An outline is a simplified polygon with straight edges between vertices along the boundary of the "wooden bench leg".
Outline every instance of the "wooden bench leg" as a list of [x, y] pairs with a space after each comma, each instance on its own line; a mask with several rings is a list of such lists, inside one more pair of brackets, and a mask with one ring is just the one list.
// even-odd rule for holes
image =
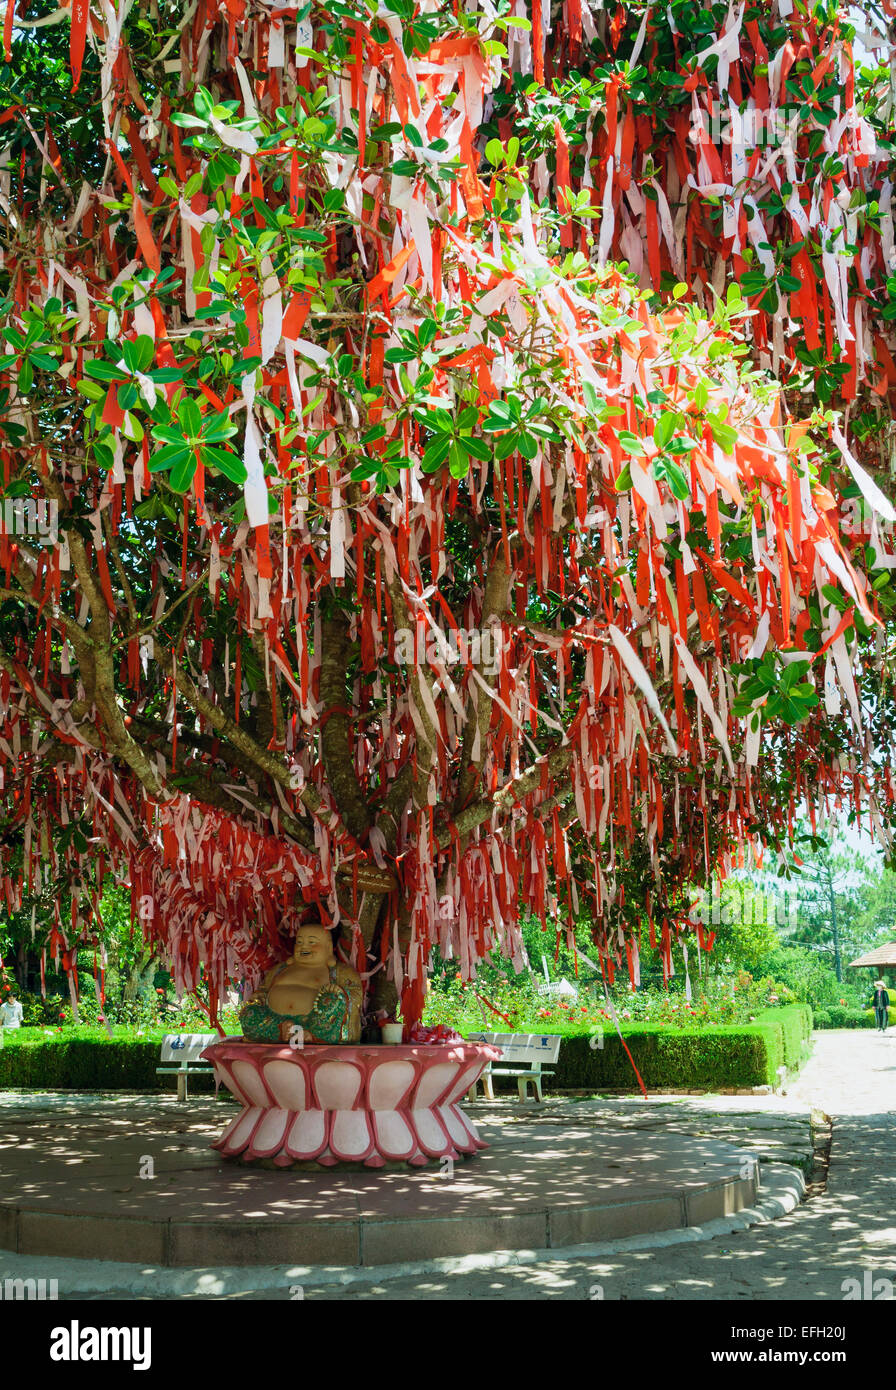
[[177, 1100], [183, 1102], [187, 1100], [188, 1090], [187, 1091], [188, 1081], [188, 1077], [186, 1071], [177, 1073]]
[[490, 1101], [495, 1101], [492, 1077], [490, 1073], [486, 1073], [480, 1078], [482, 1083], [484, 1098]]

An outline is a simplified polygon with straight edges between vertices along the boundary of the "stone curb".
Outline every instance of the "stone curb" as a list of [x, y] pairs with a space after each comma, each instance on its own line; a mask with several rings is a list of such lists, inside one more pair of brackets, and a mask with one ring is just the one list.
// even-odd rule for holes
[[547, 1249], [504, 1250], [492, 1253], [389, 1265], [349, 1268], [291, 1265], [179, 1269], [126, 1263], [16, 1255], [0, 1250], [0, 1278], [57, 1280], [64, 1299], [103, 1294], [134, 1295], [152, 1299], [202, 1298], [213, 1299], [244, 1293], [301, 1291], [357, 1284], [383, 1283], [435, 1274], [458, 1274], [525, 1266], [596, 1259], [625, 1253], [706, 1241], [768, 1223], [792, 1212], [805, 1195], [805, 1181], [800, 1170], [781, 1164], [762, 1165], [761, 1201], [734, 1215], [683, 1228], [598, 1243]]

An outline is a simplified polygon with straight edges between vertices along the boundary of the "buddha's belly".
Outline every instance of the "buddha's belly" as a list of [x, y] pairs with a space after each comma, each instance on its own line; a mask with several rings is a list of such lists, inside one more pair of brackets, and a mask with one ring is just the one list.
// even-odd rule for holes
[[326, 979], [318, 983], [307, 985], [284, 981], [277, 981], [268, 993], [268, 1005], [276, 1013], [290, 1016], [305, 1015], [310, 1012], [321, 987], [327, 983]]

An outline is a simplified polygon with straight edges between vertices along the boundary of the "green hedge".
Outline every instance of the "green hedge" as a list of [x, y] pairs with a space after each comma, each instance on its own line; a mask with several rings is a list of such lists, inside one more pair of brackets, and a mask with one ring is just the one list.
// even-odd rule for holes
[[[812, 1030], [812, 1012], [806, 1005], [796, 1005], [763, 1011], [755, 1023], [744, 1025], [718, 1025], [699, 1028], [628, 1024], [622, 1027], [622, 1035], [647, 1089], [712, 1090], [722, 1088], [736, 1089], [775, 1084], [779, 1067], [797, 1070], [805, 1058], [806, 1042]], [[590, 1035], [555, 1029], [564, 1039], [547, 1088], [556, 1090], [588, 1088], [638, 1090], [637, 1081], [618, 1034], [611, 1025], [604, 1029], [602, 1041]]]
[[783, 1064], [790, 1070], [796, 1070], [801, 1066], [813, 1026], [812, 1009], [807, 1005], [795, 1004], [778, 1008], [769, 1008], [760, 1012], [757, 1016], [757, 1023], [768, 1024], [779, 1027], [781, 1031]]
[[[873, 1009], [865, 1010], [848, 1006], [832, 1005], [817, 1011], [815, 1015], [815, 1026], [820, 1029], [833, 1029], [872, 1028], [877, 1026]], [[891, 1005], [888, 1011], [889, 1017], [889, 1026], [896, 1024], [896, 1006]]]
[[[624, 1040], [647, 1088], [702, 1089], [750, 1087], [775, 1081], [775, 1069], [768, 1059], [777, 1039], [774, 1030], [757, 1025], [724, 1026], [703, 1030], [689, 1030], [657, 1025], [632, 1025], [623, 1029]], [[601, 1088], [638, 1090], [637, 1082], [629, 1059], [616, 1032], [605, 1031], [602, 1047], [591, 1046], [595, 1039], [581, 1035], [564, 1037], [551, 1085], [551, 1089]]]
[[[812, 1011], [801, 1004], [763, 1011], [752, 1024], [681, 1028], [669, 1026], [628, 1024], [621, 1031], [647, 1088], [694, 1089], [742, 1088], [775, 1083], [780, 1065], [794, 1071], [801, 1064], [812, 1025]], [[0, 1088], [151, 1091], [175, 1091], [175, 1077], [155, 1074], [160, 1062], [160, 1038], [68, 1037], [63, 1033], [50, 1036], [31, 1029], [7, 1033], [5, 1046], [0, 1049]], [[550, 1089], [600, 1088], [637, 1090], [637, 1082], [617, 1032], [609, 1025], [601, 1037], [560, 1029], [563, 1039], [553, 1076], [549, 1080]], [[191, 1090], [213, 1091], [211, 1074], [190, 1077]]]
[[[176, 1078], [172, 1075], [156, 1076], [156, 1069], [160, 1064], [161, 1040], [90, 1038], [66, 1039], [64, 1034], [40, 1039], [32, 1037], [16, 1039], [8, 1032], [0, 1052], [0, 1088], [150, 1091], [155, 1090], [176, 1091]], [[190, 1090], [213, 1091], [214, 1083], [210, 1073], [189, 1076]]]

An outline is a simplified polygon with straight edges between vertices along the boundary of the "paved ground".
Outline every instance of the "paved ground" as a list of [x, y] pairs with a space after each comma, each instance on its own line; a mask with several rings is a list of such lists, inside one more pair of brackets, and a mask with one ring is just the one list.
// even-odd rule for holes
[[312, 1163], [284, 1169], [224, 1162], [210, 1147], [232, 1110], [209, 1097], [181, 1104], [168, 1097], [114, 1094], [10, 1093], [0, 1097], [0, 1248], [36, 1258], [62, 1257], [166, 1267], [277, 1266], [372, 1267], [509, 1251], [559, 1248], [696, 1226], [757, 1205], [757, 1160], [806, 1166], [812, 1162], [811, 1125], [806, 1108], [770, 1116], [733, 1097], [725, 1115], [709, 1114], [699, 1100], [551, 1098], [544, 1104], [506, 1100], [474, 1106], [480, 1132], [490, 1146], [473, 1161], [375, 1170], [352, 1164], [323, 1171]]
[[[826, 1113], [834, 1120], [827, 1190], [774, 1223], [700, 1243], [624, 1253], [596, 1259], [546, 1259], [535, 1266], [481, 1272], [462, 1270], [432, 1278], [382, 1281], [343, 1289], [307, 1290], [305, 1298], [395, 1299], [740, 1300], [842, 1300], [848, 1295], [893, 1300], [896, 1287], [896, 1030], [883, 1036], [874, 1031], [816, 1033], [814, 1054], [787, 1096], [760, 1098], [764, 1110], [771, 1116], [803, 1104]], [[717, 1106], [720, 1098], [706, 1098], [706, 1106]]]
[[[694, 1231], [654, 1237], [649, 1248], [529, 1252], [526, 1264], [509, 1266], [475, 1259], [448, 1261], [440, 1273], [357, 1271], [349, 1284], [318, 1287], [297, 1268], [278, 1283], [259, 1269], [259, 1287], [222, 1285], [214, 1269], [198, 1276], [189, 1288], [140, 1292], [136, 1297], [192, 1297], [343, 1299], [697, 1300], [842, 1299], [848, 1295], [892, 1299], [896, 1276], [896, 1033], [818, 1033], [813, 1057], [787, 1096], [686, 1098], [676, 1102], [633, 1099], [592, 1104], [611, 1131], [654, 1127], [738, 1144], [763, 1157], [805, 1166], [808, 1156], [808, 1113], [810, 1108], [833, 1117], [830, 1173], [826, 1190], [773, 1223], [734, 1232], [729, 1225], [717, 1238], [693, 1242]], [[577, 1105], [559, 1100], [543, 1111], [541, 1125], [561, 1123]], [[116, 1295], [113, 1279], [97, 1297], [136, 1296], [122, 1285]], [[526, 1123], [513, 1106], [504, 1109], [505, 1125]], [[769, 1171], [783, 1175], [793, 1170], [774, 1166]], [[502, 1122], [496, 1110], [492, 1123]]]

